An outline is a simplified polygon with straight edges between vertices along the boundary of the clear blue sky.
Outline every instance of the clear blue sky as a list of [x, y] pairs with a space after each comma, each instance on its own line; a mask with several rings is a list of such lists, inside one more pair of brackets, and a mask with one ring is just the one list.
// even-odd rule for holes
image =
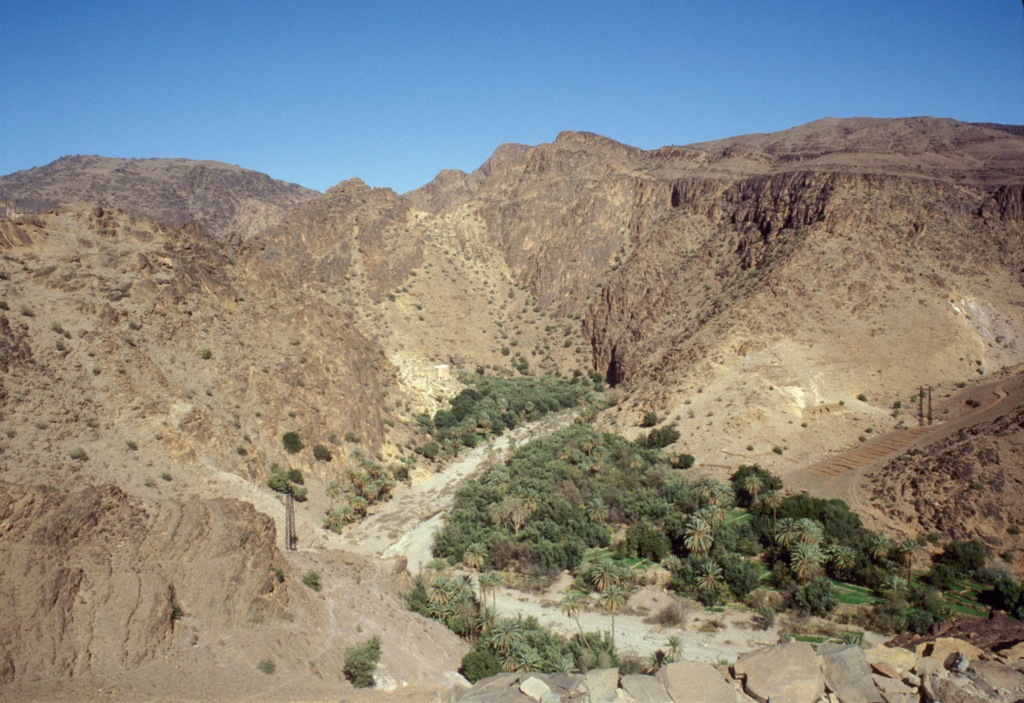
[[646, 149], [750, 133], [776, 131], [824, 117], [928, 115], [970, 121], [1024, 124], [1024, 9], [1020, 0], [775, 0], [476, 1], [412, 2], [153, 0], [0, 0], [0, 175], [40, 165], [66, 154], [211, 159], [233, 163], [320, 190], [352, 177], [402, 192], [422, 185], [444, 168], [475, 169], [503, 142], [550, 143], [561, 130], [588, 130]]

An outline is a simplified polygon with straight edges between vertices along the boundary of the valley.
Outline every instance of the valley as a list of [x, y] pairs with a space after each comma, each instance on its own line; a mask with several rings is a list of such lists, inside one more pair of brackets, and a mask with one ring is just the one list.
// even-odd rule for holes
[[[921, 573], [951, 540], [981, 540], [990, 564], [1024, 575], [1021, 408], [1024, 395], [1024, 137], [1018, 127], [925, 118], [886, 120], [823, 120], [777, 133], [644, 151], [589, 133], [565, 132], [549, 145], [502, 145], [474, 172], [445, 171], [424, 187], [402, 195], [349, 179], [321, 194], [234, 166], [200, 161], [76, 156], [0, 178], [0, 551], [8, 564], [0, 583], [8, 617], [0, 628], [0, 698], [44, 699], [182, 700], [196, 684], [207, 700], [323, 700], [416, 700], [451, 687], [469, 644], [441, 624], [407, 610], [404, 598], [431, 561], [432, 537], [447, 525], [458, 487], [522, 449], [571, 425], [641, 441], [654, 428], [673, 428], [679, 436], [644, 459], [651, 472], [725, 484], [741, 465], [756, 465], [784, 480], [786, 494], [841, 499], [891, 539], [935, 537], [914, 559]], [[510, 380], [560, 378], [589, 390], [583, 405], [505, 433], [490, 414], [462, 433], [431, 434], [440, 410], [484, 377]], [[750, 630], [749, 612], [729, 610], [717, 630], [695, 624], [716, 617], [696, 606], [680, 633], [687, 658], [714, 663], [775, 640], [790, 624]], [[559, 610], [568, 572], [539, 585], [500, 589], [496, 605], [501, 616], [532, 615], [570, 638], [577, 626]], [[639, 586], [618, 621], [623, 650], [645, 658], [670, 631], [643, 621], [668, 603], [661, 583]], [[347, 504], [368, 465], [394, 478], [385, 498], [336, 533], [324, 528], [325, 513]], [[378, 691], [356, 691], [340, 675], [343, 650], [373, 635], [383, 640]], [[297, 471], [306, 494], [296, 505], [297, 551], [284, 549], [285, 507], [266, 480], [279, 469]], [[916, 392], [933, 387], [935, 423], [918, 428]], [[609, 614], [592, 606], [580, 616], [587, 630], [609, 630]], [[622, 541], [631, 520], [607, 526], [612, 541]], [[322, 592], [303, 585], [309, 572], [320, 574]], [[278, 668], [271, 678], [255, 667], [270, 658]], [[692, 469], [668, 464], [672, 457], [692, 456]], [[452, 558], [453, 573], [480, 577]], [[184, 668], [195, 681], [173, 683]]]

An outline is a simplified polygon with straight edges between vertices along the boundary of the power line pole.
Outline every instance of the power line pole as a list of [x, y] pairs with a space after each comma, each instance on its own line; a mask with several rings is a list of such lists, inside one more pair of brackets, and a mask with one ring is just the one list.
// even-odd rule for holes
[[286, 514], [285, 535], [286, 549], [291, 550], [295, 550], [297, 541], [295, 526], [294, 509], [294, 499], [290, 490], [286, 495]]

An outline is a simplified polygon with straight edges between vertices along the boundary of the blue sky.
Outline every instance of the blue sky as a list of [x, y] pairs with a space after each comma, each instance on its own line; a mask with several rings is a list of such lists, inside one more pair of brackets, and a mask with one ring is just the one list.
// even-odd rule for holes
[[776, 131], [824, 117], [926, 115], [972, 121], [1024, 124], [1024, 10], [1019, 0], [961, 0], [674, 1], [499, 2], [198, 1], [0, 0], [0, 175], [44, 164], [66, 154], [209, 159], [233, 163], [320, 190], [352, 177], [402, 192], [424, 184], [443, 168], [475, 169], [503, 142], [550, 143], [561, 130], [588, 130], [646, 149], [750, 133]]

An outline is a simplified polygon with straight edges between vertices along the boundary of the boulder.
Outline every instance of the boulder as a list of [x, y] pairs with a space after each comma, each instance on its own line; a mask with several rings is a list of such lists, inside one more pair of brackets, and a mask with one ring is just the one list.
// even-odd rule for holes
[[959, 654], [970, 660], [980, 659], [984, 652], [976, 646], [959, 638], [939, 637], [932, 642], [926, 642], [918, 645], [915, 651], [919, 657], [928, 657], [939, 661], [944, 664], [950, 655]]
[[515, 703], [526, 700], [516, 686], [521, 675], [513, 673], [505, 673], [479, 680], [470, 689], [463, 691], [457, 691], [453, 699], [459, 703]]
[[843, 703], [883, 703], [883, 700], [872, 679], [871, 668], [862, 650], [858, 645], [836, 645], [831, 647], [823, 645], [819, 651], [825, 683], [829, 690], [833, 691]]
[[541, 701], [545, 694], [551, 693], [551, 688], [545, 682], [538, 678], [531, 676], [520, 683], [519, 688], [520, 692], [529, 698], [535, 701]]
[[908, 685], [897, 679], [876, 674], [873, 677], [874, 682], [880, 693], [885, 703], [918, 703], [918, 696], [917, 689]]
[[997, 694], [995, 690], [985, 684], [979, 685], [962, 675], [954, 674], [943, 670], [923, 676], [923, 686], [924, 700], [945, 703], [1015, 703], [1016, 698], [1007, 697]]
[[880, 663], [884, 663], [890, 666], [902, 675], [912, 670], [917, 662], [918, 656], [913, 652], [900, 647], [890, 647], [883, 645], [878, 646], [865, 650], [865, 656], [868, 662], [873, 665]]
[[994, 661], [973, 661], [967, 671], [967, 676], [978, 685], [982, 682], [1000, 693], [1012, 694], [1015, 700], [1019, 698], [1024, 698], [1024, 673], [1004, 664]]
[[825, 691], [825, 682], [818, 659], [812, 647], [805, 642], [792, 642], [744, 654], [737, 659], [734, 669], [737, 675], [744, 677], [744, 690], [760, 703], [767, 703], [770, 699], [772, 703], [814, 703]]
[[875, 674], [892, 679], [900, 679], [901, 677], [900, 672], [886, 662], [876, 662], [869, 665]]
[[700, 662], [677, 662], [668, 665], [659, 670], [656, 675], [674, 703], [736, 703], [737, 699], [736, 692], [731, 683], [726, 680], [719, 671], [709, 664]]
[[584, 677], [583, 686], [589, 697], [589, 703], [614, 703], [617, 699], [619, 676], [618, 670], [613, 667], [608, 669], [595, 669], [587, 672]]
[[642, 675], [628, 675], [622, 677], [620, 684], [622, 689], [638, 703], [673, 703], [666, 690], [659, 680], [652, 676]]

